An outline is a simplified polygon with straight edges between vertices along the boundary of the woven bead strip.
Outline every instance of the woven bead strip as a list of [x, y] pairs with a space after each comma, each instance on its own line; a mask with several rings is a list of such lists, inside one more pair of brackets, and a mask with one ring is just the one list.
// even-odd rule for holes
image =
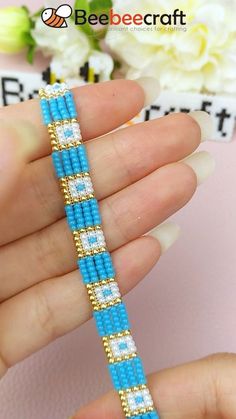
[[160, 419], [154, 407], [153, 401], [147, 386], [142, 362], [138, 355], [135, 343], [130, 331], [130, 325], [126, 309], [121, 297], [111, 256], [107, 248], [101, 224], [101, 219], [98, 202], [95, 197], [93, 186], [89, 171], [89, 164], [86, 151], [82, 138], [75, 105], [72, 93], [65, 83], [56, 83], [39, 91], [41, 110], [44, 124], [48, 127], [52, 149], [52, 158], [55, 170], [64, 198], [66, 215], [69, 227], [72, 232], [78, 256], [78, 266], [90, 300], [93, 308], [93, 314], [98, 332], [103, 343], [108, 362], [108, 368], [114, 387], [119, 394], [125, 417], [132, 419]]

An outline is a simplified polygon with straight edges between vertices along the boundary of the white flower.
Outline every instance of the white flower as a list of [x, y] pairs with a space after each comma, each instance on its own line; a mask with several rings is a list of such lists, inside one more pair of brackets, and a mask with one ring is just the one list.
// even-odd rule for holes
[[121, 31], [115, 31], [110, 27], [106, 37], [106, 42], [117, 57], [122, 60], [125, 73], [127, 78], [134, 78], [147, 75], [159, 78], [162, 87], [178, 91], [206, 91], [214, 93], [236, 93], [236, 78], [235, 74], [236, 54], [236, 10], [230, 2], [223, 3], [218, 0], [181, 0], [130, 0], [114, 0], [114, 11], [121, 13], [141, 14], [154, 13], [172, 13], [176, 9], [183, 10], [187, 17], [186, 31], [180, 30], [168, 30], [164, 28], [158, 31], [144, 25], [139, 28], [132, 26]]
[[95, 50], [93, 50], [89, 58], [89, 61], [90, 67], [94, 68], [99, 75], [100, 79], [100, 81], [106, 81], [110, 79], [111, 73], [113, 70], [114, 65], [112, 57], [109, 54]]
[[80, 68], [88, 61], [91, 68], [93, 68], [95, 73], [99, 75], [99, 81], [110, 80], [110, 75], [113, 69], [113, 59], [106, 53], [93, 50], [90, 42], [85, 33], [75, 27], [74, 23], [67, 20], [68, 27], [66, 28], [55, 29], [45, 25], [40, 18], [38, 18], [34, 29], [32, 35], [36, 42], [38, 48], [46, 55], [52, 56], [51, 65], [52, 72], [56, 74], [57, 78], [82, 80], [84, 79], [79, 76]]
[[88, 58], [91, 51], [90, 43], [86, 35], [81, 31], [76, 29], [73, 23], [67, 22], [69, 27], [57, 29], [52, 28], [44, 24], [40, 17], [36, 22], [35, 28], [32, 32], [32, 35], [36, 42], [39, 49], [46, 55], [52, 55], [55, 61], [61, 62], [61, 71], [67, 75], [73, 76], [76, 71], [78, 75], [78, 69]]

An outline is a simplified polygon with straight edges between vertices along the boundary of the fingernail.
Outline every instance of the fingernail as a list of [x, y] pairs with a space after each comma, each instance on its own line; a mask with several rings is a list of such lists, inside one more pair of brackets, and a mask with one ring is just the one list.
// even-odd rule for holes
[[215, 160], [211, 154], [205, 151], [201, 151], [201, 152], [194, 153], [188, 157], [183, 160], [183, 162], [192, 168], [195, 173], [197, 177], [197, 182], [199, 186], [202, 183], [214, 172], [215, 168]]
[[213, 133], [214, 133], [214, 129], [213, 118], [207, 112], [203, 111], [193, 111], [188, 114], [199, 124], [201, 131], [201, 142], [212, 139]]
[[179, 226], [173, 222], [167, 222], [162, 224], [150, 231], [147, 235], [155, 238], [159, 241], [161, 248], [161, 252], [162, 254], [168, 250], [174, 243], [178, 238], [180, 234], [180, 230], [181, 231]]
[[151, 77], [143, 77], [133, 80], [138, 83], [142, 88], [145, 94], [144, 108], [145, 107], [152, 104], [153, 104], [159, 95], [161, 90], [159, 81], [155, 78]]

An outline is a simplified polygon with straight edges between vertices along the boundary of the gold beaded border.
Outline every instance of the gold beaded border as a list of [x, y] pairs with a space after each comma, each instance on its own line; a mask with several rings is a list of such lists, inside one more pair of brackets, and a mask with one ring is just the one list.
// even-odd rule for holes
[[94, 193], [88, 194], [82, 197], [75, 198], [71, 196], [69, 185], [69, 181], [72, 180], [89, 178], [91, 180], [90, 174], [87, 172], [83, 172], [85, 173], [81, 173], [74, 175], [66, 176], [62, 178], [59, 179], [60, 186], [62, 191], [64, 195], [64, 200], [66, 205], [72, 204], [75, 203], [82, 202], [86, 201], [95, 197]]
[[130, 330], [125, 330], [125, 331], [115, 334], [103, 337], [103, 343], [104, 347], [109, 363], [121, 362], [122, 361], [131, 359], [136, 357], [137, 356], [137, 352], [133, 352], [132, 354], [121, 356], [123, 357], [114, 357], [112, 351], [110, 344], [112, 340], [128, 336], [132, 336]]
[[89, 251], [85, 251], [83, 248], [82, 241], [81, 243], [80, 235], [81, 233], [94, 232], [98, 231], [98, 230], [103, 232], [101, 225], [99, 225], [95, 226], [86, 228], [83, 228], [79, 230], [73, 231], [73, 236], [77, 252], [79, 258], [83, 258], [83, 257], [95, 255], [107, 251], [107, 247], [106, 246], [102, 247]]
[[105, 285], [108, 285], [112, 283], [116, 283], [116, 281], [113, 277], [109, 279], [100, 281], [95, 283], [87, 284], [86, 285], [87, 290], [89, 298], [93, 307], [93, 311], [98, 311], [110, 307], [119, 303], [121, 303], [121, 298], [119, 297], [110, 302], [104, 303], [101, 304], [97, 299], [95, 289], [96, 289]]
[[143, 408], [135, 410], [136, 411], [131, 411], [129, 407], [128, 402], [127, 395], [135, 391], [146, 390], [150, 391], [146, 385], [141, 385], [135, 387], [129, 388], [125, 390], [121, 390], [118, 392], [119, 394], [123, 410], [125, 414], [125, 416], [129, 418], [130, 417], [137, 415], [144, 414], [154, 411], [154, 404], [151, 406], [147, 408]]

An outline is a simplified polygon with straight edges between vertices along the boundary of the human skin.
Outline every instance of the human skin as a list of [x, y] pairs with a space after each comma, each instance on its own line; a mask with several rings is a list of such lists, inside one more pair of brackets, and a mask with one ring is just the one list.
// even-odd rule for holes
[[[154, 399], [154, 401], [161, 419], [235, 419], [236, 415], [236, 354], [221, 353], [208, 356], [206, 358], [183, 365], [161, 371], [148, 377], [148, 383]], [[119, 419], [123, 418], [120, 401], [117, 394], [113, 391], [83, 408], [70, 419]]]
[[[7, 369], [57, 338], [79, 326], [91, 317], [91, 307], [79, 273], [76, 268], [76, 256], [72, 237], [66, 223], [62, 199], [51, 161], [49, 137], [46, 128], [42, 125], [38, 100], [34, 100], [0, 110], [1, 139], [0, 144], [0, 267], [0, 322], [1, 326], [0, 343], [0, 376], [4, 375]], [[185, 162], [181, 161], [196, 150], [201, 140], [201, 130], [197, 122], [189, 115], [176, 114], [116, 131], [111, 131], [132, 118], [142, 109], [145, 99], [143, 90], [136, 82], [119, 80], [94, 86], [86, 86], [75, 90], [75, 98], [79, 114], [82, 134], [86, 144], [92, 169], [91, 174], [102, 214], [104, 230], [117, 273], [117, 278], [122, 294], [127, 293], [151, 270], [161, 255], [161, 246], [156, 238], [144, 235], [177, 211], [191, 199], [197, 187], [197, 177], [195, 171]], [[101, 419], [122, 417], [116, 396], [109, 395], [77, 414], [77, 418]], [[157, 379], [155, 374], [150, 380], [154, 395], [163, 412], [170, 412], [165, 394], [173, 387], [177, 391], [183, 391], [181, 386], [171, 385], [172, 380], [181, 375], [181, 371], [176, 369]], [[166, 375], [170, 374], [170, 387], [165, 386], [163, 391], [158, 391]], [[191, 383], [192, 366], [186, 367], [186, 382]], [[177, 419], [181, 416], [174, 416], [169, 413], [165, 417]], [[25, 140], [31, 133], [31, 143]], [[158, 399], [163, 394], [164, 402]]]

